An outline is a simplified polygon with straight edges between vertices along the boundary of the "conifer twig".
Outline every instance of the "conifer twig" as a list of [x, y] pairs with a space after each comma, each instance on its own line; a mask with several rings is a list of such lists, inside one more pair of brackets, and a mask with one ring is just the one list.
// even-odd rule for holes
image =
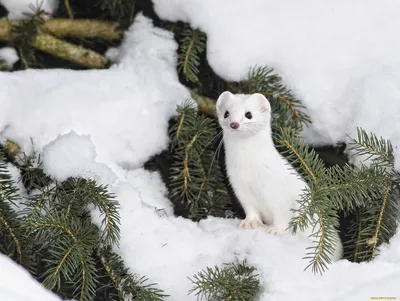
[[70, 19], [74, 19], [73, 13], [70, 5], [70, 1], [68, 0], [64, 0], [64, 3], [67, 10], [68, 14], [70, 18]]
[[216, 117], [216, 109], [215, 104], [216, 106], [216, 100], [213, 99], [205, 96], [200, 95], [196, 92], [193, 90], [191, 90], [191, 95], [193, 99], [197, 102], [198, 107], [198, 111], [211, 117]]

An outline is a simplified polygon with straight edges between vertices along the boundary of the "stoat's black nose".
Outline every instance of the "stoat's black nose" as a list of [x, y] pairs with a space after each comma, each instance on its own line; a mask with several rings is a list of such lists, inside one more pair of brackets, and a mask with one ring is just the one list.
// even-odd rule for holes
[[232, 122], [230, 125], [231, 128], [234, 129], [238, 129], [239, 127], [239, 123], [235, 122]]

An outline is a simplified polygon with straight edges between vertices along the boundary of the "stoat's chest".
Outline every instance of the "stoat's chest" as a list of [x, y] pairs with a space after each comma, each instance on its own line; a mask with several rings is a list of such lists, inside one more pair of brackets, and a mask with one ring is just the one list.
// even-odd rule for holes
[[260, 142], [258, 145], [247, 143], [231, 143], [231, 141], [225, 141], [226, 164], [227, 174], [231, 183], [235, 189], [242, 189], [253, 193], [259, 196], [267, 193], [275, 198], [285, 197], [286, 194], [298, 194], [304, 186], [303, 181], [299, 179], [292, 168], [285, 159], [283, 159], [273, 145], [263, 145]]

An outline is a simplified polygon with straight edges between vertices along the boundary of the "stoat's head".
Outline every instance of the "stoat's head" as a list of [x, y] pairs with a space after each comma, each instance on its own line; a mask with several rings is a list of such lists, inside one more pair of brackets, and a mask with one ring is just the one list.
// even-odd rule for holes
[[216, 104], [216, 109], [219, 123], [225, 133], [229, 134], [245, 136], [250, 136], [258, 133], [261, 131], [270, 131], [271, 108], [269, 102], [265, 96], [259, 93], [255, 93], [250, 95], [240, 94], [233, 94], [228, 91], [224, 91], [219, 97]]

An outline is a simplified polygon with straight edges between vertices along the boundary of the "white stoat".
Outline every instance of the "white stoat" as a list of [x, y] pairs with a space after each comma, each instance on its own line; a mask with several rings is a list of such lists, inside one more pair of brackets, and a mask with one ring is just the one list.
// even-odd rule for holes
[[[249, 228], [264, 227], [268, 233], [281, 235], [286, 233], [294, 213], [291, 209], [299, 209], [298, 201], [302, 192], [307, 186], [287, 160], [282, 157], [276, 149], [272, 140], [271, 121], [271, 109], [269, 101], [260, 92], [250, 95], [236, 94], [226, 91], [219, 96], [216, 106], [219, 123], [223, 130], [223, 140], [225, 147], [227, 173], [233, 189], [245, 212], [246, 217], [240, 224], [240, 228]], [[330, 259], [335, 261], [341, 258], [343, 250], [337, 230], [335, 250]], [[317, 227], [313, 230], [311, 225], [303, 231], [298, 230], [297, 233], [307, 237], [319, 229]]]

